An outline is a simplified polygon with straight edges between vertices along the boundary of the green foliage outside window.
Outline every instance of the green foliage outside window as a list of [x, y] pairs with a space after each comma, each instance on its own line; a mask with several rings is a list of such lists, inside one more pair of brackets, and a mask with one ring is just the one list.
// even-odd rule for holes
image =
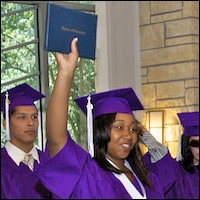
[[[36, 43], [37, 34], [34, 21], [35, 17], [36, 9], [33, 5], [19, 4], [5, 2], [1, 2], [1, 92], [6, 90], [17, 85], [25, 82], [31, 85], [32, 87], [37, 88], [39, 81], [39, 76], [33, 74], [39, 74], [38, 63], [36, 59], [37, 51], [37, 41]], [[1, 126], [1, 146], [4, 146], [5, 142], [5, 131]]]
[[[5, 91], [5, 90], [25, 82], [36, 88], [40, 88], [40, 84], [46, 85], [46, 83], [41, 83], [40, 76], [43, 70], [39, 65], [38, 47], [39, 41], [37, 28], [37, 5], [28, 5], [23, 2], [23, 4], [8, 2], [1, 2], [1, 74], [1, 92]], [[92, 60], [80, 58], [78, 64], [73, 83], [69, 105], [69, 117], [68, 130], [71, 132], [72, 136], [82, 147], [87, 148], [86, 122], [86, 118], [80, 109], [78, 108], [73, 99], [80, 96], [95, 92], [95, 84], [94, 61]], [[57, 67], [53, 53], [49, 52], [48, 57], [49, 91], [51, 95], [57, 72]], [[5, 130], [1, 127], [1, 146], [4, 146], [5, 142]]]
[[[70, 131], [72, 138], [76, 140], [80, 145], [86, 149], [87, 149], [87, 142], [86, 117], [80, 109], [76, 104], [74, 100], [74, 98], [90, 94], [95, 92], [95, 84], [94, 61], [89, 59], [87, 59], [79, 58], [79, 60], [77, 68], [75, 72], [71, 93], [69, 101], [69, 109], [68, 126], [68, 130]], [[52, 92], [57, 72], [57, 66], [55, 62], [55, 58], [53, 54], [49, 51], [49, 71], [50, 89], [50, 93]]]

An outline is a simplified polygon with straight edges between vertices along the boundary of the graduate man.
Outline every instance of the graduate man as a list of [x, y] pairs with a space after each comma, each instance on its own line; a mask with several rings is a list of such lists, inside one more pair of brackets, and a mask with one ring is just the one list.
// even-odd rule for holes
[[38, 180], [34, 173], [38, 166], [43, 163], [48, 159], [48, 154], [36, 148], [34, 142], [37, 136], [38, 132], [38, 111], [34, 102], [41, 99], [45, 97], [44, 95], [39, 92], [28, 85], [24, 83], [2, 93], [1, 94], [1, 110], [3, 114], [3, 125], [6, 130], [6, 139], [7, 141], [5, 145], [1, 150], [1, 199], [39, 199], [41, 198], [35, 187]]

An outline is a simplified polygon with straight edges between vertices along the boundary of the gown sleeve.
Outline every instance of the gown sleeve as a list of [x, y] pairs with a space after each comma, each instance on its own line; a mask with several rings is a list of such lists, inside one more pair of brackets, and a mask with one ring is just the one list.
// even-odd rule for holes
[[176, 180], [177, 170], [176, 163], [175, 159], [171, 157], [170, 153], [167, 147], [161, 143], [156, 140], [149, 132], [145, 132], [142, 138], [141, 138], [143, 143], [147, 146], [148, 150], [148, 151], [143, 157], [144, 162], [147, 168], [152, 172], [157, 175], [162, 187], [164, 194], [170, 189]]
[[[129, 199], [131, 198], [129, 194], [126, 190], [122, 183], [114, 176], [112, 172], [109, 172], [101, 168], [95, 160], [91, 158], [89, 153], [86, 151], [74, 141], [70, 138], [61, 151], [37, 169], [37, 173], [39, 178], [44, 186], [49, 190], [50, 190], [55, 198], [70, 199], [68, 198], [83, 199], [123, 199]], [[156, 178], [153, 183], [155, 189], [147, 188], [146, 186], [147, 194], [148, 198], [152, 198], [155, 199], [159, 198], [163, 198], [162, 188], [161, 190], [159, 182]]]
[[[79, 180], [83, 168], [87, 158], [89, 155], [83, 148], [78, 145], [74, 145], [75, 142], [69, 137], [68, 141], [60, 152], [59, 152], [53, 157], [43, 164], [42, 167], [39, 166], [36, 172], [36, 173], [40, 180], [45, 186], [48, 190], [50, 190], [53, 194], [57, 194], [59, 196], [67, 196], [71, 194], [76, 185]], [[62, 183], [59, 181], [63, 179]], [[65, 193], [67, 192], [68, 194]]]

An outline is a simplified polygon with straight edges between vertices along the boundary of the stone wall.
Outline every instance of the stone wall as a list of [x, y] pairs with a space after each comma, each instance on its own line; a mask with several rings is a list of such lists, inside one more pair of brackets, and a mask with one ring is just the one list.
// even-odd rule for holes
[[165, 143], [169, 148], [174, 158], [176, 155], [177, 145], [178, 125], [179, 121], [177, 115], [180, 112], [195, 111], [199, 110], [199, 1], [139, 1], [140, 23], [140, 34], [141, 56], [142, 86], [142, 102], [146, 110], [144, 111], [143, 118], [143, 123], [146, 124], [146, 111], [164, 110], [164, 131], [163, 135]]

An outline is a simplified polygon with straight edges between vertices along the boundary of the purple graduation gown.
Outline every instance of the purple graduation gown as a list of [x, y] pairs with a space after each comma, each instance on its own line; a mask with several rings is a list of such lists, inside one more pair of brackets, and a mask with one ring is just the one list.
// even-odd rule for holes
[[[8, 154], [4, 146], [2, 149], [1, 147], [1, 199], [41, 199], [41, 198], [40, 194], [36, 191], [35, 187], [37, 182], [38, 182], [38, 179], [34, 172], [29, 169], [28, 166], [21, 162], [19, 166], [16, 165], [16, 164]], [[45, 162], [48, 158], [48, 154], [39, 150], [38, 149], [40, 161], [40, 164]], [[37, 169], [39, 165], [37, 161], [35, 161], [34, 164], [34, 170], [36, 170]]]
[[177, 172], [176, 163], [175, 159], [173, 159], [168, 150], [168, 153], [161, 159], [154, 163], [151, 163], [151, 156], [149, 152], [148, 152], [143, 156], [143, 160], [145, 164], [146, 167], [152, 172], [157, 175], [158, 178], [161, 184], [161, 188], [162, 188], [165, 195], [172, 186], [176, 180]]
[[148, 169], [152, 172], [156, 174], [157, 174], [158, 177], [164, 192], [165, 199], [199, 199], [199, 170], [195, 168], [195, 172], [193, 174], [188, 172], [183, 168], [181, 164], [171, 157], [170, 153], [168, 152], [163, 158], [155, 163], [151, 163], [150, 158], [150, 154], [148, 153], [147, 152], [144, 156], [144, 160]]
[[178, 171], [176, 179], [176, 181], [173, 185], [172, 187], [165, 196], [166, 199], [199, 199], [199, 171], [196, 167], [194, 173], [191, 173], [187, 172], [179, 162], [176, 162], [176, 166]]
[[[69, 137], [68, 141], [61, 151], [56, 155], [38, 168], [36, 172], [42, 183], [53, 193], [55, 198], [70, 199], [68, 198], [77, 199], [104, 199], [108, 198], [113, 199], [132, 199], [122, 184], [111, 172], [108, 172], [99, 167], [98, 163], [92, 159], [89, 154]], [[158, 181], [156, 176], [152, 172], [149, 177], [151, 179], [154, 189], [155, 190], [145, 187], [147, 195], [147, 198], [156, 199], [163, 199], [164, 197]]]

